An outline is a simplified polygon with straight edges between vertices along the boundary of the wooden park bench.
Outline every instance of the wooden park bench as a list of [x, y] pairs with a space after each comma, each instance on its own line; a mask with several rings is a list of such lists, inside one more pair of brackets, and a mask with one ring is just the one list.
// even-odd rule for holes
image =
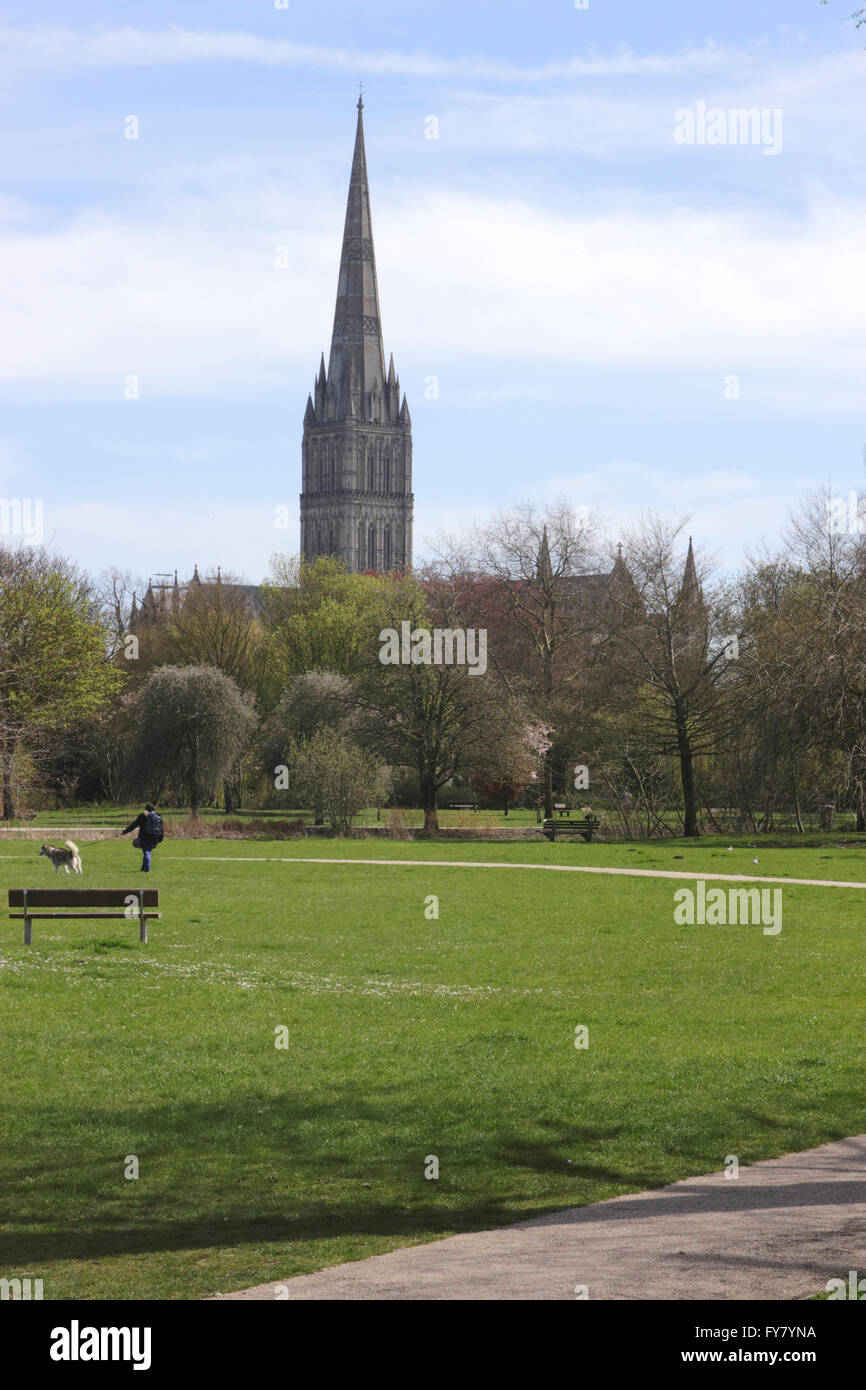
[[[144, 943], [148, 941], [147, 924], [150, 918], [161, 919], [162, 913], [154, 910], [159, 902], [158, 889], [8, 889], [8, 906], [23, 910], [9, 913], [12, 920], [24, 920], [24, 943], [30, 945], [32, 938], [32, 921], [37, 918], [70, 919], [93, 918], [139, 920], [139, 940]], [[88, 909], [121, 909], [96, 911]]]
[[543, 823], [543, 833], [553, 842], [560, 835], [578, 834], [582, 836], [586, 842], [592, 841], [594, 831], [598, 828], [599, 822], [598, 817], [591, 816], [581, 819], [545, 819]]
[[448, 808], [449, 810], [470, 811], [477, 811], [477, 806], [469, 803], [449, 803]]
[[555, 813], [560, 815], [564, 815], [567, 809], [566, 803], [554, 803], [553, 808]]

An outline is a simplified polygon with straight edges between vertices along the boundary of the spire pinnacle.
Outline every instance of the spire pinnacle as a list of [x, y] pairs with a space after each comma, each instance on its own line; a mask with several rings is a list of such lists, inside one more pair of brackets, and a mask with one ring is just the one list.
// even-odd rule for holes
[[543, 528], [543, 533], [537, 561], [537, 577], [540, 582], [549, 584], [553, 577], [553, 572], [546, 523]]
[[372, 393], [385, 384], [385, 366], [380, 317], [363, 125], [363, 96], [359, 98], [356, 134], [346, 211], [328, 374], [329, 386], [333, 387], [336, 404], [336, 419], [344, 418], [348, 414], [351, 364], [355, 365], [363, 418], [367, 415], [366, 406]]
[[687, 604], [703, 604], [703, 596], [697, 573], [693, 547], [692, 537], [690, 536], [682, 583], [679, 596], [681, 601]]

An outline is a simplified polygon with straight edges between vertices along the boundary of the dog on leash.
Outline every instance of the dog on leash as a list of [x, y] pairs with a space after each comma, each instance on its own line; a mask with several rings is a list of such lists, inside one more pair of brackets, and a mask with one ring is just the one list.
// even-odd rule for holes
[[49, 845], [43, 844], [39, 852], [51, 861], [56, 875], [62, 866], [68, 875], [71, 867], [74, 873], [81, 874], [83, 871], [78, 847], [73, 841], [66, 840], [62, 849]]

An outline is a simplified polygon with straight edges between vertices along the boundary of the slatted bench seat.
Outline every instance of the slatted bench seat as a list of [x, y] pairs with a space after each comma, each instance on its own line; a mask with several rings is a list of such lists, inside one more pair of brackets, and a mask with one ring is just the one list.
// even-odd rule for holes
[[582, 836], [586, 842], [591, 841], [594, 833], [599, 824], [598, 817], [591, 816], [581, 819], [546, 819], [543, 823], [543, 832], [552, 842], [559, 835], [577, 834]]
[[24, 920], [24, 943], [30, 945], [32, 940], [32, 921], [37, 918], [72, 919], [94, 918], [139, 920], [139, 941], [146, 943], [148, 939], [147, 926], [149, 918], [161, 919], [162, 913], [154, 910], [159, 904], [158, 889], [132, 889], [8, 889], [8, 907], [22, 909], [17, 912], [10, 911], [11, 920]]
[[475, 805], [468, 803], [450, 803], [447, 809], [451, 810], [470, 811], [468, 810], [475, 811], [478, 809]]

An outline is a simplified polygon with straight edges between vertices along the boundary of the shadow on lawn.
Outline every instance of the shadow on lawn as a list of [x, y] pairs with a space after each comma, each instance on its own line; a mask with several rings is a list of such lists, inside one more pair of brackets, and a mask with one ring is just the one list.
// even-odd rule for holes
[[[359, 1235], [418, 1237], [511, 1224], [550, 1211], [550, 1200], [531, 1191], [530, 1176], [549, 1173], [575, 1179], [575, 1191], [562, 1193], [562, 1205], [592, 1198], [588, 1185], [641, 1186], [642, 1176], [577, 1162], [567, 1168], [565, 1154], [597, 1147], [619, 1136], [622, 1128], [582, 1129], [528, 1116], [525, 1127], [548, 1132], [534, 1141], [502, 1125], [486, 1135], [472, 1132], [468, 1154], [461, 1115], [435, 1116], [421, 1091], [409, 1096], [406, 1087], [367, 1088], [364, 1097], [347, 1084], [323, 1098], [248, 1096], [218, 1104], [173, 1103], [129, 1112], [43, 1106], [29, 1110], [26, 1132], [40, 1135], [38, 1154], [31, 1147], [18, 1166], [6, 1162], [0, 1223], [10, 1227], [0, 1237], [0, 1266], [28, 1266], [40, 1260], [73, 1259], [280, 1241], [295, 1243]], [[517, 1170], [508, 1196], [503, 1196], [501, 1176], [489, 1198], [484, 1196], [485, 1180], [497, 1167]], [[425, 1157], [433, 1150], [441, 1158], [442, 1178], [434, 1184], [423, 1177]], [[136, 1153], [142, 1176], [136, 1181], [123, 1178], [124, 1154]], [[73, 1153], [68, 1134], [89, 1135]], [[429, 1134], [451, 1134], [461, 1132], [437, 1145]], [[115, 1149], [117, 1133], [130, 1136], [123, 1148]], [[388, 1189], [387, 1201], [375, 1189]]]
[[[0, 1238], [0, 1267], [29, 1267], [40, 1261], [89, 1258], [279, 1242], [296, 1243], [360, 1236], [420, 1238], [518, 1223], [540, 1216], [557, 1221], [549, 1193], [528, 1191], [531, 1175], [554, 1174], [577, 1181], [554, 1199], [557, 1210], [595, 1201], [620, 1189], [659, 1188], [659, 1175], [580, 1161], [580, 1153], [628, 1136], [628, 1125], [582, 1129], [547, 1117], [526, 1115], [519, 1135], [513, 1126], [471, 1134], [469, 1151], [463, 1132], [437, 1146], [429, 1134], [447, 1135], [464, 1122], [462, 1116], [435, 1116], [421, 1092], [409, 1096], [406, 1087], [381, 1087], [359, 1096], [356, 1085], [345, 1085], [324, 1098], [245, 1096], [216, 1105], [172, 1102], [150, 1109], [124, 1112], [43, 1107], [29, 1113], [26, 1131], [40, 1134], [41, 1158], [29, 1153], [15, 1173], [7, 1163], [0, 1223], [30, 1229], [8, 1230]], [[772, 1190], [731, 1183], [698, 1185], [689, 1194], [663, 1195], [573, 1213], [567, 1220], [605, 1220], [683, 1211], [832, 1203], [841, 1208], [863, 1201], [863, 1183], [839, 1181], [828, 1194], [828, 1183], [798, 1183]], [[124, 1150], [105, 1152], [119, 1131], [130, 1137], [125, 1152], [138, 1154], [142, 1176], [137, 1182], [123, 1179]], [[489, 1198], [483, 1196], [485, 1167], [515, 1170], [504, 1197], [501, 1176]], [[435, 1185], [423, 1179], [424, 1156], [433, 1150], [440, 1158], [442, 1177]], [[90, 1139], [72, 1156], [69, 1132], [107, 1137], [104, 1147]], [[359, 1128], [364, 1131], [366, 1158], [357, 1152]], [[532, 1129], [547, 1131], [545, 1137], [525, 1137]], [[376, 1195], [387, 1186], [387, 1201]]]

